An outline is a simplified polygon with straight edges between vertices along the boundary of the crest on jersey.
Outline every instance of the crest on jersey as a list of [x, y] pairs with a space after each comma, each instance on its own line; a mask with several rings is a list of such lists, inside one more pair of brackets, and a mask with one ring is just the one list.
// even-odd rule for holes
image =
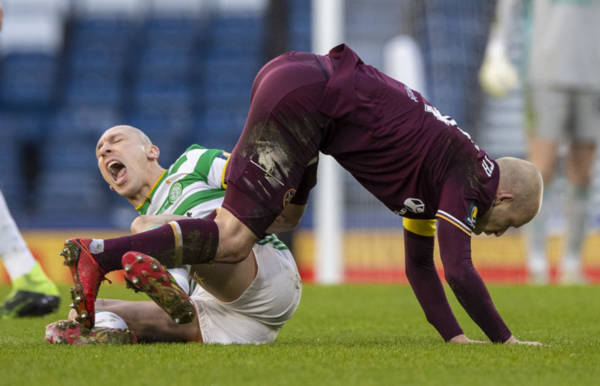
[[417, 198], [408, 198], [404, 201], [404, 205], [407, 210], [415, 214], [419, 214], [424, 213], [425, 209], [425, 205], [422, 200], [421, 200]]
[[183, 188], [181, 184], [182, 183], [176, 183], [174, 184], [173, 184], [169, 192], [169, 194], [168, 198], [170, 202], [174, 202], [181, 196]]
[[477, 201], [472, 201], [469, 206], [467, 214], [467, 218], [466, 216], [465, 221], [471, 228], [475, 227], [478, 211]]

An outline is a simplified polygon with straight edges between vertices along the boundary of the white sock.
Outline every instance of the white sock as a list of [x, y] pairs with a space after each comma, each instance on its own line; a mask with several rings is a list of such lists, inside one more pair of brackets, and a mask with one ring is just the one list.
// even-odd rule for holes
[[528, 257], [528, 265], [530, 272], [537, 273], [544, 273], [548, 268], [548, 264], [546, 252], [547, 248], [547, 233], [549, 212], [548, 208], [551, 207], [549, 200], [550, 194], [545, 190], [543, 200], [543, 205], [540, 211], [537, 215], [526, 228]]
[[590, 193], [589, 187], [576, 187], [569, 185], [567, 192], [567, 202], [565, 210], [566, 218], [565, 250], [563, 255], [562, 266], [565, 271], [579, 271], [581, 266], [581, 252], [583, 241], [586, 235], [588, 215], [588, 208]]
[[35, 260], [22, 237], [6, 204], [4, 197], [0, 191], [0, 255], [9, 276], [13, 281], [19, 277], [31, 271], [35, 264]]
[[104, 252], [104, 240], [100, 239], [92, 239], [92, 240], [89, 247], [92, 254], [98, 254]]
[[95, 315], [95, 327], [101, 327], [119, 329], [127, 329], [128, 327], [124, 319], [115, 313], [108, 311], [98, 311]]
[[173, 276], [177, 283], [182, 289], [186, 294], [189, 294], [189, 274], [187, 269], [183, 267], [179, 267], [181, 268], [174, 268], [168, 269], [168, 272]]

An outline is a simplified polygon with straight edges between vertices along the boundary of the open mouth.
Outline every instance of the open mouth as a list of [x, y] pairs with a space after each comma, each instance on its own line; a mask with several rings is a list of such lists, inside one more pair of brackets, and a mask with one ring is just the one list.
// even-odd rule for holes
[[115, 182], [119, 183], [119, 181], [124, 175], [126, 171], [126, 169], [125, 165], [116, 160], [112, 160], [107, 166], [107, 168], [112, 177]]

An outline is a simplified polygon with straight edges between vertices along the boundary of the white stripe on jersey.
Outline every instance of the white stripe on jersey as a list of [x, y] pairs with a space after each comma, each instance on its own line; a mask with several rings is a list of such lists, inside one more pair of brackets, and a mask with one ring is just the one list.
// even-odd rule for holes
[[455, 217], [449, 213], [442, 210], [438, 210], [437, 213], [439, 213], [443, 216], [447, 217], [451, 220], [456, 223], [456, 225], [462, 228], [466, 232], [470, 234], [472, 232], [470, 227], [469, 227]]

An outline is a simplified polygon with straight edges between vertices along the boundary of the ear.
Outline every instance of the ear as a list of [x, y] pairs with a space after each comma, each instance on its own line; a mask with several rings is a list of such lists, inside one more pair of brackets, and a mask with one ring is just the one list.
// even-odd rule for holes
[[160, 152], [159, 148], [155, 145], [152, 145], [148, 151], [147, 154], [148, 159], [152, 160], [156, 160], [159, 158]]
[[495, 201], [494, 199], [493, 206], [501, 205], [499, 204], [503, 203], [508, 203], [512, 202], [513, 198], [513, 194], [508, 192], [500, 191], [499, 190], [496, 194]]

